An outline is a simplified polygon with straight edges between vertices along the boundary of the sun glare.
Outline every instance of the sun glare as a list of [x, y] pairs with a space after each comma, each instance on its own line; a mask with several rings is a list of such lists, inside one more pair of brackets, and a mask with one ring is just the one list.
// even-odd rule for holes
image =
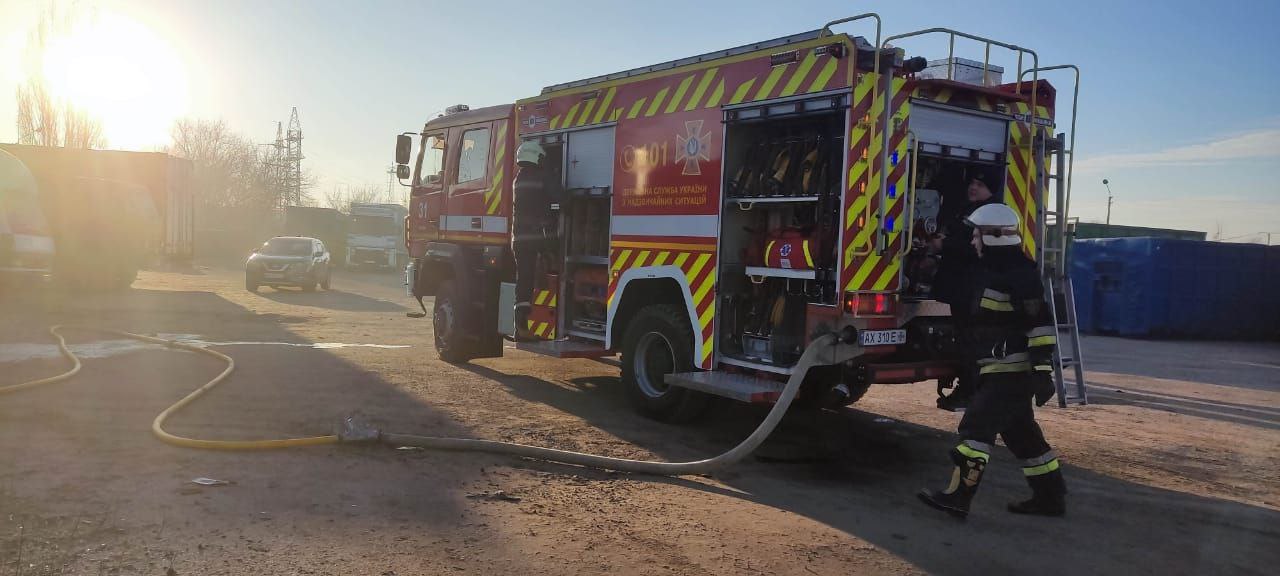
[[120, 14], [103, 12], [94, 17], [78, 23], [65, 33], [52, 38], [46, 48], [43, 63], [43, 72], [53, 96], [87, 111], [102, 121], [104, 134], [110, 147], [120, 149], [149, 149], [167, 143], [171, 124], [188, 110], [188, 85], [184, 63], [168, 43], [143, 24]]

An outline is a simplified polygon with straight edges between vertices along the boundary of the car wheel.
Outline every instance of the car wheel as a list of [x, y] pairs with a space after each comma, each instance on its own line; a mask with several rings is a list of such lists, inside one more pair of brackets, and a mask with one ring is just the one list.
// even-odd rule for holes
[[457, 325], [457, 304], [454, 293], [455, 287], [453, 280], [443, 280], [438, 287], [433, 306], [433, 329], [435, 346], [440, 359], [450, 363], [463, 363], [474, 357], [462, 336]]
[[245, 287], [247, 291], [254, 292], [256, 293], [258, 291], [259, 285], [251, 276], [246, 275]]
[[326, 267], [325, 273], [321, 282], [321, 287], [326, 291], [330, 289], [331, 283], [331, 269]]
[[682, 310], [670, 305], [653, 305], [641, 309], [629, 323], [623, 339], [622, 358], [622, 379], [631, 403], [640, 413], [658, 420], [670, 422], [688, 422], [694, 420], [704, 412], [710, 397], [702, 393], [669, 385], [664, 381], [667, 374], [694, 371], [693, 356], [693, 333]]

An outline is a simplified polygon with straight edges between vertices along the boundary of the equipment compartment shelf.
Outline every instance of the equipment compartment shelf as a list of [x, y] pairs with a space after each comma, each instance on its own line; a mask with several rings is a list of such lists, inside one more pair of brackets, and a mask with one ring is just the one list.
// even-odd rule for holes
[[740, 209], [747, 210], [755, 204], [803, 203], [820, 201], [821, 196], [764, 196], [762, 197], [731, 197], [726, 199], [729, 202], [738, 204]]
[[807, 279], [811, 280], [816, 278], [816, 271], [811, 269], [807, 270], [780, 268], [774, 268], [751, 266], [746, 266], [745, 271], [746, 275], [753, 277], [772, 277], [802, 279]]

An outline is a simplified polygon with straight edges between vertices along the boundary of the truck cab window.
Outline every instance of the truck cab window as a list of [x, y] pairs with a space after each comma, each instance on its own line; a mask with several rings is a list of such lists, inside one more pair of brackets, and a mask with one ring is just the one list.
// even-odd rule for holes
[[460, 184], [478, 180], [484, 177], [486, 170], [490, 145], [489, 128], [467, 130], [463, 134], [460, 148], [456, 183]]
[[419, 186], [438, 187], [443, 181], [443, 165], [445, 142], [442, 135], [434, 134], [424, 137], [420, 154], [418, 171], [419, 177]]

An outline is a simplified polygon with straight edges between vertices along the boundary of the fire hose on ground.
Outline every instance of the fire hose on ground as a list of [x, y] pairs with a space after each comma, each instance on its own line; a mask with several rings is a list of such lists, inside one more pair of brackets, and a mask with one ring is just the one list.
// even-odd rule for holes
[[[151, 431], [162, 442], [181, 447], [228, 451], [264, 450], [345, 443], [364, 443], [379, 442], [394, 446], [409, 446], [432, 450], [482, 452], [623, 472], [672, 476], [706, 474], [734, 464], [750, 454], [765, 441], [782, 419], [797, 394], [809, 368], [816, 365], [835, 364], [856, 356], [860, 347], [846, 342], [852, 339], [833, 333], [816, 338], [801, 356], [774, 406], [756, 429], [740, 443], [724, 453], [707, 459], [685, 462], [659, 462], [610, 457], [557, 449], [490, 440], [426, 436], [383, 432], [363, 427], [349, 418], [340, 433], [330, 435], [266, 440], [215, 440], [188, 438], [167, 432], [163, 426], [169, 418], [227, 379], [235, 368], [235, 361], [228, 355], [192, 344], [117, 330], [83, 327], [73, 328], [115, 335], [149, 343], [206, 355], [222, 360], [227, 365], [219, 374], [160, 413], [152, 422]], [[0, 395], [68, 380], [80, 372], [83, 364], [68, 346], [60, 329], [73, 327], [58, 325], [49, 328], [49, 333], [57, 339], [60, 353], [72, 363], [70, 370], [54, 376], [0, 387]]]

